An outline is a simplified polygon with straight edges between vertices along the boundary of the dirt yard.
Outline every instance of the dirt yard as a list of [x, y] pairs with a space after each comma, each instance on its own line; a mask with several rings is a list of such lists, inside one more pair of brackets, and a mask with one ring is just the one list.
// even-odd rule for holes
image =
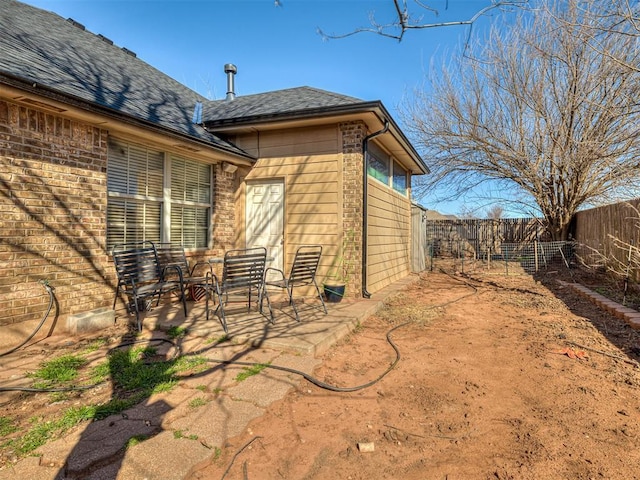
[[[326, 354], [315, 377], [339, 388], [354, 387], [374, 381], [372, 386], [349, 392], [331, 391], [302, 379], [297, 389], [269, 408], [267, 414], [251, 423], [243, 436], [233, 438], [207, 462], [194, 468], [190, 480], [237, 479], [404, 479], [640, 479], [640, 371], [637, 360], [640, 353], [639, 334], [558, 284], [553, 274], [539, 282], [526, 275], [515, 276], [489, 275], [478, 272], [463, 277], [431, 272]], [[393, 329], [389, 336], [401, 354], [397, 365], [381, 380], [374, 382], [397, 358], [385, 335]]]

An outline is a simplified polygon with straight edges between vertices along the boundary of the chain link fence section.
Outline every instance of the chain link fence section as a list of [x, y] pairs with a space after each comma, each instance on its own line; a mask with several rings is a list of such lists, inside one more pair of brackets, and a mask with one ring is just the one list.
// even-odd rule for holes
[[576, 267], [576, 242], [566, 241], [503, 243], [496, 245], [494, 249], [488, 248], [479, 257], [466, 240], [451, 240], [443, 244], [442, 240], [435, 240], [427, 243], [426, 248], [428, 263], [427, 268], [433, 270], [441, 266], [463, 272], [469, 272], [480, 269], [498, 274], [511, 275], [537, 274], [565, 269], [566, 271]]

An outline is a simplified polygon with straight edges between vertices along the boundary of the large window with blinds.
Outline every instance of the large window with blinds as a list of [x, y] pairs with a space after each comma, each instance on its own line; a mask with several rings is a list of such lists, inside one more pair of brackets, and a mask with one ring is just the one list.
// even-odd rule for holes
[[107, 245], [109, 249], [119, 243], [148, 240], [156, 242], [170, 242], [180, 243], [186, 248], [204, 248], [208, 246], [212, 191], [211, 166], [189, 159], [172, 155], [143, 146], [110, 138], [109, 144], [107, 176], [108, 196], [107, 221]]

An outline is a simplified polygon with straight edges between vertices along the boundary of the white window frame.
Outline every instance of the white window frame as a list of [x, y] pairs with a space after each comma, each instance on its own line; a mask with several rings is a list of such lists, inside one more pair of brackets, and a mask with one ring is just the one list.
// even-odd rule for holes
[[[388, 154], [381, 147], [376, 144], [372, 143], [369, 147], [367, 154], [369, 156], [367, 164], [367, 175], [371, 178], [392, 189], [398, 193], [408, 197], [408, 172], [395, 158]], [[395, 170], [399, 169], [402, 171], [405, 179], [405, 185], [403, 189], [397, 188], [394, 179]], [[381, 163], [386, 165], [387, 173], [381, 172], [371, 166], [371, 159], [374, 159]], [[373, 169], [378, 175], [371, 174]], [[379, 178], [386, 176], [386, 181]]]
[[[214, 179], [212, 165], [189, 158], [184, 156], [162, 151], [145, 145], [115, 138], [111, 138], [109, 142], [107, 172], [107, 186], [108, 204], [112, 199], [143, 204], [159, 205], [160, 211], [158, 225], [158, 229], [146, 229], [144, 225], [147, 221], [145, 207], [142, 211], [143, 222], [140, 228], [135, 222], [133, 228], [127, 228], [127, 217], [123, 218], [121, 238], [110, 239], [110, 223], [109, 216], [113, 213], [108, 205], [107, 212], [107, 246], [110, 250], [115, 243], [145, 240], [182, 243], [186, 235], [183, 230], [179, 239], [172, 238], [172, 205], [178, 205], [182, 207], [192, 208], [196, 211], [206, 210], [202, 216], [206, 225], [203, 239], [201, 234], [199, 244], [197, 233], [192, 236], [194, 243], [184, 245], [186, 249], [205, 249], [210, 248], [212, 235], [212, 222]], [[139, 154], [145, 152], [148, 157], [162, 155], [162, 168], [161, 172], [162, 180], [158, 179], [162, 186], [161, 193], [156, 191], [154, 195], [149, 195], [149, 185], [144, 185], [145, 195], [128, 191], [118, 191], [110, 188], [110, 168], [113, 168], [112, 151], [113, 146], [127, 147], [128, 152], [135, 151]], [[171, 182], [172, 162], [174, 161], [193, 163], [194, 168], [205, 167], [208, 171], [208, 181], [199, 181], [201, 177], [195, 179], [197, 195], [202, 196], [201, 189], [197, 186], [202, 185], [209, 188], [203, 197], [195, 200], [172, 198], [172, 186]], [[122, 180], [115, 178], [114, 182], [120, 180], [119, 185], [126, 184], [119, 190], [129, 190], [131, 171], [129, 167], [131, 163], [127, 161], [127, 171], [121, 174]], [[133, 232], [134, 238], [127, 238], [128, 232]], [[147, 182], [150, 174], [145, 172]], [[196, 227], [193, 232], [198, 232]]]

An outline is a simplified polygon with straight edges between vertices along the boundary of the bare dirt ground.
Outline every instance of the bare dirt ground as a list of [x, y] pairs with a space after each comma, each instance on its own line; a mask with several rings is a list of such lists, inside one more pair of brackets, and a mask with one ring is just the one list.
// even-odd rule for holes
[[387, 333], [400, 351], [400, 359], [393, 370], [372, 386], [351, 392], [331, 391], [302, 379], [297, 389], [269, 408], [266, 414], [249, 425], [244, 435], [232, 439], [206, 463], [194, 467], [191, 480], [234, 479], [566, 479], [640, 479], [640, 402], [639, 335], [620, 320], [611, 317], [559, 284], [553, 273], [540, 282], [527, 275], [505, 276], [476, 272], [461, 277], [431, 272], [324, 355], [315, 377], [338, 387], [358, 386], [377, 379], [397, 357], [386, 337]]

